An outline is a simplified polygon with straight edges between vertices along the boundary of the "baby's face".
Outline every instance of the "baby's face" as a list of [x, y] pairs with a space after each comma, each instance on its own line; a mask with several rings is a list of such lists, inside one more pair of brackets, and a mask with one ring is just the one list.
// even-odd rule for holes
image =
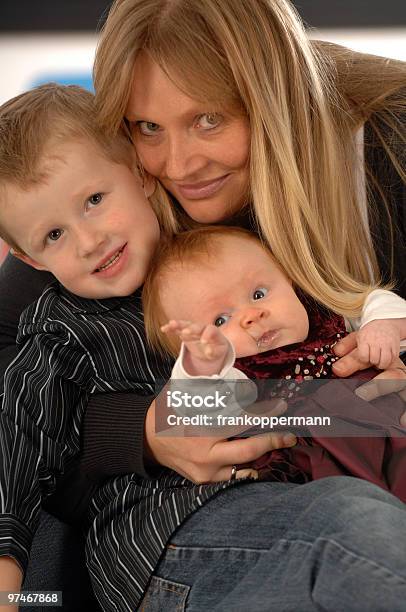
[[167, 319], [179, 319], [196, 321], [219, 326], [226, 337], [233, 343], [237, 357], [248, 356], [305, 340], [308, 334], [308, 319], [306, 311], [294, 292], [291, 283], [260, 244], [244, 237], [229, 236], [221, 239], [221, 248], [215, 243], [213, 247], [217, 254], [210, 259], [207, 264], [188, 264], [183, 267], [177, 266], [166, 272], [162, 282], [161, 295], [162, 302]]
[[43, 165], [47, 175], [44, 181], [25, 190], [11, 185], [6, 187], [7, 210], [5, 227], [25, 254], [20, 258], [38, 269], [48, 270], [70, 291], [80, 296], [94, 299], [129, 295], [143, 283], [153, 252], [159, 239], [159, 228], [157, 220], [144, 193], [139, 180], [127, 166], [108, 161], [91, 141], [69, 141], [53, 148], [52, 154], [44, 159]]

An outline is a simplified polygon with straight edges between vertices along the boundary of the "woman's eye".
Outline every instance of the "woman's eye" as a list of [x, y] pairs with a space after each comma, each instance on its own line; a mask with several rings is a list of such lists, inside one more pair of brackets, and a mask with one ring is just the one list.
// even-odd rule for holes
[[96, 194], [92, 194], [88, 199], [88, 203], [92, 206], [96, 206], [101, 203], [101, 202], [103, 198], [103, 194], [99, 193], [94, 193]]
[[53, 229], [48, 233], [47, 238], [48, 239], [52, 241], [57, 241], [61, 236], [63, 232], [59, 229]]
[[228, 321], [230, 317], [227, 315], [220, 315], [215, 319], [214, 324], [215, 326], [219, 327], [223, 325]]
[[255, 290], [253, 294], [253, 298], [254, 300], [258, 300], [263, 298], [267, 295], [268, 291], [266, 288], [259, 288]]
[[209, 130], [218, 127], [221, 122], [223, 118], [220, 114], [216, 113], [207, 113], [200, 116], [198, 120], [198, 125], [204, 130]]
[[158, 132], [160, 128], [159, 124], [154, 123], [152, 122], [140, 121], [136, 123], [138, 130], [142, 135], [149, 136], [154, 135]]

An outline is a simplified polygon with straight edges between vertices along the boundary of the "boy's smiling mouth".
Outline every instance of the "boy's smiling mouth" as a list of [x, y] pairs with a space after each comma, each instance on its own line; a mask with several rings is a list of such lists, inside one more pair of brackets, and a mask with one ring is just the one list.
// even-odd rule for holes
[[104, 272], [104, 271], [108, 270], [117, 264], [120, 259], [127, 244], [126, 243], [119, 249], [115, 251], [102, 260], [102, 263], [94, 270], [93, 274], [98, 273]]

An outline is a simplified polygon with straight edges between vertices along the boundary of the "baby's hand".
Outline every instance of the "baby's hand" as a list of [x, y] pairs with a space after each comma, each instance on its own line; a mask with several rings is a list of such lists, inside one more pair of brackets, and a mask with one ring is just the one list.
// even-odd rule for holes
[[219, 328], [211, 324], [208, 325], [189, 321], [179, 320], [172, 320], [160, 328], [165, 333], [176, 333], [184, 344], [187, 351], [184, 364], [189, 374], [196, 375], [209, 375], [219, 373], [221, 369], [230, 346], [228, 341]]
[[375, 320], [368, 323], [359, 330], [357, 337], [357, 342], [360, 359], [365, 363], [369, 363], [383, 370], [387, 369], [391, 364], [399, 355], [401, 336], [401, 323], [404, 319], [384, 319], [380, 320]]

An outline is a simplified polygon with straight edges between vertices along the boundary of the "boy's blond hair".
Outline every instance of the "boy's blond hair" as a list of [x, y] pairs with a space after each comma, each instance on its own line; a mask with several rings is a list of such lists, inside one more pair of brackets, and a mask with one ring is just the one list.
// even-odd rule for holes
[[14, 250], [22, 252], [12, 237], [6, 231], [1, 221], [1, 210], [4, 206], [4, 186], [12, 185], [22, 189], [27, 189], [45, 180], [47, 175], [43, 165], [44, 156], [52, 152], [52, 146], [71, 139], [80, 139], [89, 140], [97, 146], [105, 157], [117, 163], [122, 163], [131, 168], [133, 161], [133, 150], [131, 144], [120, 130], [115, 136], [107, 136], [96, 121], [94, 102], [94, 95], [80, 87], [72, 85], [65, 86], [54, 83], [47, 83], [13, 98], [0, 107], [0, 235]]
[[165, 352], [169, 352], [172, 356], [177, 357], [181, 342], [175, 337], [164, 334], [160, 329], [163, 324], [167, 323], [167, 319], [161, 298], [161, 286], [167, 272], [172, 272], [181, 268], [194, 270], [199, 264], [206, 265], [212, 261], [216, 262], [216, 258], [223, 247], [222, 239], [232, 236], [247, 239], [261, 246], [272, 256], [269, 251], [255, 234], [243, 228], [224, 226], [213, 226], [209, 225], [180, 233], [162, 241], [154, 257], [144, 286], [142, 295], [146, 333], [148, 341], [153, 348]]
[[[368, 119], [376, 138], [388, 152], [402, 180], [406, 180], [406, 169], [401, 154], [406, 144], [406, 133], [401, 117], [406, 105], [406, 63], [354, 52], [326, 42], [309, 41], [293, 6], [285, 0], [115, 0], [100, 37], [94, 71], [97, 106], [101, 122], [113, 133], [120, 128], [126, 113], [133, 81], [133, 68], [140, 51], [146, 52], [185, 94], [207, 104], [207, 111], [222, 105], [231, 110], [238, 109], [249, 118], [251, 133], [250, 168], [250, 196], [247, 200], [263, 237], [290, 276], [304, 291], [336, 312], [349, 316], [358, 316], [371, 285], [379, 281], [378, 265], [359, 204], [359, 158], [355, 143], [355, 133]], [[159, 184], [154, 197], [160, 200], [160, 219], [162, 225], [178, 231], [188, 226], [189, 219]], [[380, 177], [371, 176], [371, 184], [380, 189]], [[388, 210], [388, 226], [392, 229], [392, 222]], [[371, 216], [374, 211], [371, 195]]]

